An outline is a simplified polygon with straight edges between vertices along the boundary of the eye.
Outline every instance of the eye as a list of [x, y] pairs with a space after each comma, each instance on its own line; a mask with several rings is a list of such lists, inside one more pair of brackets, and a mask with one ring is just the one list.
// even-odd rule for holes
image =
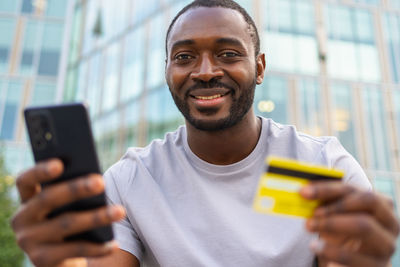
[[226, 51], [222, 53], [218, 56], [225, 58], [232, 58], [240, 56], [241, 55], [237, 53], [232, 51]]
[[193, 59], [194, 57], [188, 54], [179, 54], [175, 56], [175, 60], [178, 61], [183, 61]]

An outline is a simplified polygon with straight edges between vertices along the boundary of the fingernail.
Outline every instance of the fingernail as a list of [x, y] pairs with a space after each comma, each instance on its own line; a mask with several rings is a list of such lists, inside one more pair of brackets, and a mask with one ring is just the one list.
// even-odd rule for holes
[[304, 196], [302, 197], [310, 198], [314, 197], [315, 191], [313, 187], [309, 185], [302, 187], [300, 191], [300, 193]]
[[310, 245], [310, 249], [315, 253], [317, 254], [321, 252], [324, 248], [325, 246], [325, 242], [321, 239], [317, 239], [312, 241], [311, 241]]
[[104, 245], [105, 248], [109, 250], [113, 250], [114, 248], [118, 248], [118, 244], [114, 241], [108, 241], [110, 242], [106, 242]]
[[125, 214], [125, 212], [123, 208], [119, 206], [111, 206], [107, 209], [109, 209], [110, 214], [112, 218], [119, 218], [124, 216]]

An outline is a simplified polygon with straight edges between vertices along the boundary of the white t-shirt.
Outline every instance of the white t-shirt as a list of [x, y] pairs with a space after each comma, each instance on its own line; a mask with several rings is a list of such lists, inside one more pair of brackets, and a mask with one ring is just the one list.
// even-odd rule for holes
[[190, 149], [187, 142], [186, 127], [182, 126], [175, 132], [166, 134], [164, 140], [156, 140], [144, 148], [130, 148], [122, 159], [105, 173], [107, 195], [110, 203], [122, 204], [127, 212], [127, 218], [113, 225], [115, 236], [121, 248], [135, 255], [140, 261], [142, 266], [247, 266], [267, 266], [271, 267], [294, 266], [312, 266], [314, 256], [309, 248], [310, 239], [316, 238], [305, 230], [303, 219], [275, 216], [256, 213], [251, 207], [260, 176], [265, 169], [264, 161], [267, 156], [274, 155], [337, 168], [346, 171], [344, 181], [365, 189], [371, 189], [369, 181], [359, 165], [334, 137], [313, 137], [297, 132], [293, 126], [286, 126], [278, 124], [269, 119], [262, 118], [262, 131], [257, 145], [250, 155], [241, 161], [231, 165], [212, 165], [198, 158]]

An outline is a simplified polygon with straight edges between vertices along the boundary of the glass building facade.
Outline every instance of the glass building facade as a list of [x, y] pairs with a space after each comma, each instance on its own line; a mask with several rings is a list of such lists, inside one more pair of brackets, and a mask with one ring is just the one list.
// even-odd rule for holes
[[[262, 51], [266, 53], [267, 64], [266, 79], [256, 90], [254, 106], [257, 114], [272, 118], [277, 122], [296, 125], [299, 130], [314, 135], [336, 135], [345, 147], [360, 163], [367, 173], [376, 190], [388, 195], [395, 201], [398, 213], [400, 205], [400, 0], [240, 0], [240, 4], [245, 7], [255, 20], [262, 40]], [[85, 100], [89, 103], [98, 148], [104, 169], [117, 161], [129, 146], [144, 146], [155, 138], [162, 138], [165, 132], [173, 130], [184, 121], [175, 106], [164, 80], [165, 38], [166, 29], [175, 14], [190, 0], [151, 0], [145, 1], [117, 0], [113, 1], [75, 0], [71, 39], [64, 95], [65, 101]], [[34, 49], [29, 41], [23, 70], [30, 71], [29, 61], [36, 62], [29, 52]], [[0, 71], [3, 67], [7, 52], [0, 47]], [[400, 266], [400, 257], [397, 253], [392, 261]], [[17, 99], [15, 90], [9, 97], [11, 103]], [[50, 48], [58, 44], [48, 44]], [[18, 83], [8, 85], [18, 87]]]
[[68, 0], [0, 0], [0, 7], [0, 143], [0, 150], [5, 158], [6, 167], [10, 173], [15, 174], [28, 166], [32, 164], [32, 157], [28, 147], [22, 114], [23, 108], [27, 106], [48, 104], [56, 102], [57, 98], [62, 101], [62, 90], [64, 82], [60, 73], [65, 72], [66, 63], [63, 64], [63, 57], [69, 35], [66, 30], [68, 23], [68, 6], [72, 12], [72, 2]]

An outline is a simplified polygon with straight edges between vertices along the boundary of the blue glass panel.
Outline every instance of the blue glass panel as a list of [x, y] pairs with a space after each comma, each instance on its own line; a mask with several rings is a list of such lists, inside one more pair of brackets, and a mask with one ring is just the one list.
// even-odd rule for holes
[[270, 118], [277, 122], [285, 124], [288, 123], [288, 89], [287, 80], [283, 78], [279, 77], [271, 76], [267, 76], [262, 84], [256, 88], [254, 103], [255, 114]]
[[32, 13], [33, 11], [33, 0], [23, 0], [22, 5], [22, 9], [20, 10], [24, 13]]
[[316, 136], [322, 135], [324, 127], [323, 122], [323, 111], [321, 105], [322, 100], [320, 95], [320, 91], [319, 84], [314, 80], [301, 80], [299, 84], [299, 93], [301, 108], [301, 114], [299, 114], [300, 120], [299, 129], [304, 132]]
[[47, 16], [58, 17], [64, 17], [67, 7], [67, 0], [47, 0], [47, 7], [46, 14]]
[[335, 134], [339, 139], [348, 152], [357, 158], [358, 154], [357, 153], [354, 122], [355, 119], [354, 116], [355, 113], [353, 109], [352, 91], [350, 86], [346, 84], [338, 84], [336, 83], [331, 85], [332, 98], [331, 98], [333, 106], [332, 107], [333, 130], [335, 131]]
[[5, 104], [4, 109], [2, 122], [0, 134], [0, 139], [12, 140], [14, 137], [15, 127], [18, 115], [19, 104], [20, 102], [22, 90], [21, 84], [17, 82], [10, 82], [8, 85]]
[[0, 1], [0, 12], [7, 12], [14, 13], [16, 10], [18, 1], [14, 0], [2, 0], [4, 1]]
[[52, 76], [56, 76], [58, 73], [59, 60], [60, 56], [60, 52], [59, 51], [43, 50], [40, 54], [40, 60], [39, 64], [38, 73], [39, 75]]

